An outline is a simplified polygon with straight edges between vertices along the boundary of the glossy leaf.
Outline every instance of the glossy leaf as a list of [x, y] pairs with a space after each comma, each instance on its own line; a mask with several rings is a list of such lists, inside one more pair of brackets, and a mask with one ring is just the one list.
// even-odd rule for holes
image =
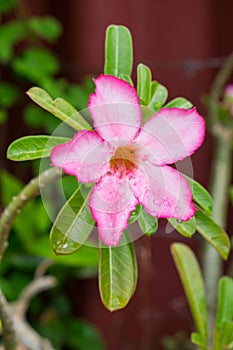
[[193, 107], [193, 104], [185, 98], [181, 97], [178, 97], [174, 99], [167, 103], [164, 107], [167, 108], [175, 108], [173, 107], [180, 108], [189, 109]]
[[70, 198], [65, 204], [59, 213], [55, 221], [50, 233], [50, 241], [54, 252], [58, 255], [70, 254], [80, 248], [84, 244], [91, 232], [95, 223], [94, 219], [93, 219], [88, 206], [88, 201], [91, 190], [91, 188], [87, 188], [84, 199], [83, 194], [84, 188], [79, 187], [73, 194]]
[[60, 98], [53, 100], [47, 92], [42, 89], [37, 87], [32, 87], [27, 93], [30, 98], [36, 103], [43, 108], [51, 113], [70, 126], [76, 130], [87, 129], [91, 129], [91, 127], [72, 105]]
[[118, 247], [100, 247], [99, 266], [99, 286], [101, 298], [104, 305], [109, 311], [116, 311], [126, 306], [131, 298], [135, 290], [137, 281], [137, 265], [135, 251], [132, 243], [126, 244], [126, 232], [125, 232], [120, 243]]
[[151, 97], [151, 72], [149, 68], [145, 65], [143, 64], [139, 64], [137, 67], [137, 91], [140, 101], [141, 104], [144, 105], [148, 105]]
[[140, 217], [142, 209], [142, 207], [139, 203], [134, 211], [132, 211], [129, 219], [128, 220], [128, 224], [132, 224], [134, 222]]
[[206, 298], [202, 276], [200, 268], [197, 260], [194, 254], [189, 247], [184, 244], [180, 243], [174, 243], [171, 249], [173, 257], [185, 291], [195, 323], [200, 336], [199, 340], [202, 344], [207, 345], [207, 317]]
[[196, 231], [196, 222], [195, 217], [193, 217], [188, 221], [182, 221], [180, 222], [173, 218], [167, 220], [169, 221], [169, 222], [176, 230], [178, 232], [185, 237], [186, 237], [190, 238]]
[[49, 244], [49, 240], [47, 236], [36, 240], [31, 244], [30, 250], [28, 250], [29, 254], [33, 254], [34, 255], [39, 256], [50, 259], [56, 263], [61, 265], [75, 267], [81, 267], [98, 266], [98, 249], [96, 248], [84, 245], [77, 249], [72, 251], [72, 255], [71, 253], [63, 255], [55, 255]]
[[212, 211], [213, 203], [211, 195], [208, 192], [205, 188], [196, 181], [193, 179], [187, 176], [185, 176], [189, 183], [192, 188], [193, 198], [193, 199], [198, 205], [201, 208], [209, 215], [211, 215]]
[[158, 221], [157, 217], [154, 217], [150, 215], [146, 212], [144, 208], [142, 208], [138, 221], [140, 227], [143, 233], [149, 236], [150, 236], [156, 232], [158, 228]]
[[151, 86], [151, 101], [150, 99], [149, 107], [155, 112], [162, 108], [162, 107], [166, 101], [168, 96], [168, 92], [165, 86], [156, 81], [152, 81]]
[[228, 236], [226, 232], [210, 217], [206, 215], [203, 211], [200, 210], [195, 213], [197, 227], [197, 231], [202, 235], [204, 239], [214, 247], [219, 253], [224, 260], [226, 260], [229, 254], [230, 250], [230, 241]]
[[118, 77], [122, 74], [122, 75], [131, 76], [132, 70], [133, 61], [133, 57], [132, 40], [130, 32], [125, 26], [114, 25], [110, 25], [106, 30], [105, 49], [105, 60], [104, 73], [112, 75]]
[[37, 159], [47, 157], [49, 157], [52, 150], [55, 146], [69, 141], [69, 138], [58, 137], [43, 135], [37, 135], [35, 136], [26, 136], [16, 140], [10, 145], [7, 151], [7, 158], [16, 161], [21, 161]]

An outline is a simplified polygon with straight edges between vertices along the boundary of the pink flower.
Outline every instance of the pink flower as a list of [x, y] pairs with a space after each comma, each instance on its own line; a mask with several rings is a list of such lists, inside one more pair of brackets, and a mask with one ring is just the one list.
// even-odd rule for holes
[[198, 114], [195, 108], [188, 110], [176, 108], [162, 109], [141, 127], [142, 114], [137, 94], [135, 88], [123, 80], [107, 75], [101, 75], [95, 80], [96, 88], [95, 93], [90, 96], [88, 107], [93, 120], [94, 131], [83, 130], [78, 132], [70, 142], [54, 147], [51, 156], [52, 164], [63, 169], [68, 174], [75, 175], [80, 182], [87, 183], [95, 182], [89, 201], [89, 206], [92, 214], [97, 223], [99, 233], [102, 240], [106, 245], [113, 246], [117, 245], [127, 225], [130, 214], [140, 202], [150, 215], [162, 218], [175, 218], [179, 220], [189, 220], [195, 213], [195, 209], [192, 199], [192, 191], [186, 179], [176, 169], [166, 166], [193, 154], [203, 142], [205, 131], [204, 119]]

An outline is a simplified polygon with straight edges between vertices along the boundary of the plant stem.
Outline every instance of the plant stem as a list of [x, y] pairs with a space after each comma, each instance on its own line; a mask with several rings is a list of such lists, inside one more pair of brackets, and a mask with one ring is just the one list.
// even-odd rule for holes
[[[227, 215], [228, 191], [229, 182], [231, 177], [231, 151], [228, 143], [224, 140], [216, 139], [215, 152], [215, 156], [212, 173], [212, 181], [211, 192], [213, 199], [213, 218], [218, 224], [224, 228], [225, 226]], [[217, 297], [217, 284], [222, 272], [222, 261], [218, 254], [213, 247], [206, 243], [205, 247], [203, 261], [203, 270], [206, 288], [208, 311], [208, 323], [209, 343], [211, 344], [213, 337], [213, 332], [215, 321], [215, 316]]]
[[[214, 155], [211, 177], [211, 192], [213, 200], [213, 218], [218, 224], [224, 228], [226, 224], [227, 214], [228, 194], [228, 190], [232, 172], [232, 167], [230, 141], [229, 134], [219, 122], [218, 119], [218, 108], [222, 91], [233, 69], [233, 52], [227, 60], [225, 64], [216, 77], [213, 83], [210, 95], [209, 115], [213, 134], [215, 136], [213, 153]], [[206, 288], [208, 311], [208, 331], [209, 345], [211, 346], [213, 340], [213, 336], [215, 320], [215, 312], [217, 300], [217, 286], [222, 270], [222, 262], [218, 254], [210, 245], [206, 244], [205, 246], [203, 260], [203, 270]]]
[[4, 349], [7, 350], [15, 350], [17, 347], [17, 343], [16, 334], [14, 326], [14, 322], [12, 316], [11, 311], [7, 302], [0, 288], [0, 318], [2, 322], [3, 329], [4, 345]]
[[51, 184], [62, 176], [62, 171], [57, 168], [52, 168], [45, 171], [37, 177], [31, 180], [16, 197], [13, 198], [11, 203], [8, 206], [3, 212], [0, 219], [0, 261], [3, 256], [8, 244], [7, 242], [10, 230], [14, 220], [19, 213], [25, 205], [40, 193], [40, 188], [44, 188]]

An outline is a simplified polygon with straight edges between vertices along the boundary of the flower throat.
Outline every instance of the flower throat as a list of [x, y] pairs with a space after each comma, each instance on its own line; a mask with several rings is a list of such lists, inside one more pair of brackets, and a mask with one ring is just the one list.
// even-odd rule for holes
[[125, 172], [133, 170], [136, 167], [137, 163], [137, 150], [135, 146], [122, 146], [117, 148], [114, 155], [110, 160], [110, 167], [114, 170], [122, 172]]

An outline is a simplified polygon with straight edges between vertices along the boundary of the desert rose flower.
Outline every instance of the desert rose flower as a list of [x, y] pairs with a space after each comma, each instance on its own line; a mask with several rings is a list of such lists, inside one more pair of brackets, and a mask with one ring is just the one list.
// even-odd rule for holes
[[109, 75], [101, 75], [95, 80], [96, 90], [90, 97], [88, 107], [93, 120], [94, 131], [80, 130], [69, 142], [55, 147], [51, 154], [52, 165], [62, 168], [66, 173], [76, 176], [78, 181], [84, 183], [95, 183], [89, 199], [89, 206], [92, 214], [97, 223], [98, 231], [102, 240], [106, 245], [113, 246], [118, 245], [124, 230], [127, 226], [129, 217], [138, 204], [142, 204], [150, 215], [162, 218], [175, 218], [179, 220], [189, 220], [195, 213], [195, 209], [192, 199], [192, 191], [186, 179], [175, 169], [168, 165], [192, 155], [203, 143], [205, 131], [205, 124], [203, 119], [194, 108], [188, 110], [176, 108], [162, 109], [141, 126], [142, 114], [138, 96], [135, 88], [125, 81]]

